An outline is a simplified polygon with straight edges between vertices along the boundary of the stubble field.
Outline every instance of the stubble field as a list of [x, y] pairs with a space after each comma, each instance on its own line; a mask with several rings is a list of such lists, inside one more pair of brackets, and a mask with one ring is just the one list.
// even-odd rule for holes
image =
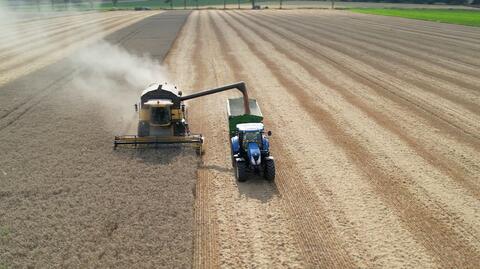
[[[19, 22], [17, 28], [7, 27], [15, 37], [8, 42], [6, 38], [1, 41], [1, 58], [10, 60], [0, 62], [1, 91], [0, 108], [0, 268], [76, 268], [99, 267], [126, 268], [136, 267], [169, 268], [190, 267], [192, 260], [193, 191], [198, 160], [193, 152], [174, 147], [165, 148], [160, 151], [121, 149], [114, 151], [112, 146], [113, 136], [131, 132], [135, 122], [134, 105], [143, 86], [134, 87], [126, 81], [130, 73], [138, 73], [140, 56], [147, 52], [152, 60], [161, 61], [174, 41], [189, 12], [110, 12], [97, 14], [93, 13], [41, 18], [28, 22], [37, 26], [30, 31]], [[97, 66], [109, 68], [111, 72], [99, 70]], [[125, 62], [136, 65], [122, 69]], [[130, 52], [116, 51], [116, 45]], [[153, 62], [143, 61], [153, 66]]]
[[273, 264], [280, 267], [383, 267], [456, 267], [473, 268], [479, 261], [479, 195], [480, 161], [479, 148], [480, 114], [478, 57], [480, 32], [474, 28], [356, 14], [338, 11], [288, 11], [236, 12], [201, 11], [192, 13], [166, 62], [175, 78], [185, 88], [198, 89], [239, 80], [246, 81], [251, 95], [259, 100], [268, 128], [273, 131], [273, 153], [277, 160], [279, 173], [275, 184], [256, 180], [237, 184], [230, 167], [225, 106], [226, 94], [193, 102], [192, 126], [206, 135], [207, 149], [197, 182], [196, 219], [194, 263], [206, 268], [213, 266], [267, 267]]

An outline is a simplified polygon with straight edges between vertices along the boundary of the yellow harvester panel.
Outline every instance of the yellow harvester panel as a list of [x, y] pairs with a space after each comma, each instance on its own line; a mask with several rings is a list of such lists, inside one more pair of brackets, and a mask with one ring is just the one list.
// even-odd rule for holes
[[179, 109], [172, 109], [171, 112], [171, 116], [172, 120], [181, 120], [183, 115], [182, 116], [182, 111]]
[[150, 109], [146, 108], [148, 109], [140, 109], [139, 112], [139, 119], [145, 121], [149, 121], [150, 119]]

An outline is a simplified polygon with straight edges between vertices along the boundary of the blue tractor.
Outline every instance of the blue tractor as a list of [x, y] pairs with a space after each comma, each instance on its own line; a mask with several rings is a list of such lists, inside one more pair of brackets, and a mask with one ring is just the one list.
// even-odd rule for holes
[[228, 109], [230, 137], [231, 141], [232, 163], [235, 169], [236, 178], [240, 181], [246, 181], [249, 174], [253, 173], [258, 175], [262, 175], [266, 180], [273, 181], [275, 178], [275, 164], [274, 159], [270, 154], [270, 149], [268, 136], [272, 135], [270, 131], [265, 134], [262, 114], [255, 99], [249, 99], [250, 113], [246, 114], [243, 108], [244, 103], [242, 98], [236, 98], [234, 99], [229, 99], [227, 109]]

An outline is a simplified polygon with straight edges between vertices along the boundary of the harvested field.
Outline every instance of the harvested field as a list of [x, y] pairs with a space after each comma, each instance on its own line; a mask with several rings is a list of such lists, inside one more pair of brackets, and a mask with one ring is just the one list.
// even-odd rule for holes
[[[205, 11], [187, 12], [117, 12], [78, 14], [78, 21], [100, 20], [91, 26], [102, 27], [101, 31], [79, 26], [76, 19], [59, 16], [38, 20], [23, 19], [17, 24], [38, 24], [40, 29], [49, 29], [48, 42], [33, 30], [0, 43], [0, 97], [0, 267], [97, 267], [230, 268], [475, 268], [480, 262], [480, 43], [480, 28], [328, 10], [242, 11]], [[234, 91], [188, 101], [191, 129], [204, 134], [206, 154], [200, 160], [191, 150], [174, 147], [135, 151], [127, 149], [112, 151], [112, 134], [135, 131], [136, 118], [131, 105], [137, 101], [140, 88], [131, 89], [130, 73], [156, 67], [163, 58], [169, 80], [175, 82], [186, 94], [243, 79], [247, 84], [250, 96], [257, 99], [265, 117], [267, 129], [273, 132], [271, 143], [278, 167], [275, 184], [256, 178], [241, 184], [235, 180], [230, 158], [225, 103], [227, 97], [238, 96]], [[132, 67], [109, 81], [101, 77], [110, 75], [97, 68], [83, 66], [87, 54], [100, 59], [99, 64], [108, 63], [113, 47], [95, 45], [101, 37], [131, 53], [127, 62], [116, 56], [114, 63]], [[149, 53], [148, 59], [136, 56]], [[114, 55], [127, 55], [123, 50]]]
[[[88, 43], [94, 43], [103, 37], [112, 44], [118, 44], [133, 53], [149, 53], [152, 59], [161, 61], [168, 51], [189, 12], [139, 12], [108, 12], [110, 13], [79, 15], [74, 21], [64, 18], [43, 19], [39, 29], [50, 29], [44, 34], [54, 40], [58, 38], [53, 32], [63, 29], [58, 39], [65, 41], [66, 47], [39, 37], [44, 55], [34, 48], [35, 36], [30, 33], [11, 39], [12, 44], [1, 41], [1, 57], [10, 57], [3, 48], [11, 47], [11, 65], [17, 66], [16, 71], [0, 71], [3, 84], [0, 89], [0, 268], [80, 268], [101, 267], [124, 268], [139, 267], [162, 268], [190, 268], [192, 260], [193, 193], [198, 159], [192, 151], [174, 147], [165, 148], [160, 151], [137, 151], [129, 149], [114, 151], [112, 145], [113, 135], [129, 130], [136, 120], [133, 106], [142, 88], [127, 88], [101, 89], [101, 81], [87, 80], [89, 90], [79, 89], [75, 83], [78, 78], [85, 78], [89, 70], [72, 62], [81, 48], [76, 37], [89, 36]], [[78, 22], [89, 19], [107, 21], [111, 31], [105, 29], [103, 23], [95, 24], [97, 31], [93, 34]], [[109, 54], [104, 50], [103, 60], [99, 64], [109, 60]], [[0, 63], [0, 70], [7, 70], [5, 61]], [[76, 27], [86, 29], [85, 35]], [[30, 65], [23, 62], [31, 57]], [[22, 39], [33, 40], [25, 44]], [[95, 53], [89, 48], [86, 54]], [[111, 104], [107, 100], [118, 102]]]
[[416, 267], [475, 268], [480, 262], [480, 166], [480, 102], [478, 89], [480, 85], [479, 30], [475, 28], [356, 14], [338, 11], [202, 11], [193, 12], [166, 61], [175, 80], [185, 89], [198, 89], [241, 80], [246, 80], [251, 96], [258, 98], [269, 127], [273, 132], [273, 149], [280, 171], [275, 185], [258, 179], [238, 184], [233, 177], [228, 148], [225, 100], [232, 93], [192, 101], [192, 127], [206, 135], [207, 151], [200, 168], [197, 187], [194, 265], [201, 268], [224, 267], [299, 267], [375, 268]]

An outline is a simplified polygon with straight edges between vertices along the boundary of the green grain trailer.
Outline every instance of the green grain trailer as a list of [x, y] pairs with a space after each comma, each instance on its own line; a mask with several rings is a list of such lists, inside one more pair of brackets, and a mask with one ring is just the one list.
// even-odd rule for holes
[[263, 116], [256, 100], [254, 99], [249, 99], [250, 114], [245, 113], [244, 109], [243, 97], [237, 98], [231, 98], [227, 100], [227, 108], [229, 128], [229, 133], [230, 137], [234, 137], [237, 131], [236, 128], [237, 124], [244, 123], [263, 123]]

